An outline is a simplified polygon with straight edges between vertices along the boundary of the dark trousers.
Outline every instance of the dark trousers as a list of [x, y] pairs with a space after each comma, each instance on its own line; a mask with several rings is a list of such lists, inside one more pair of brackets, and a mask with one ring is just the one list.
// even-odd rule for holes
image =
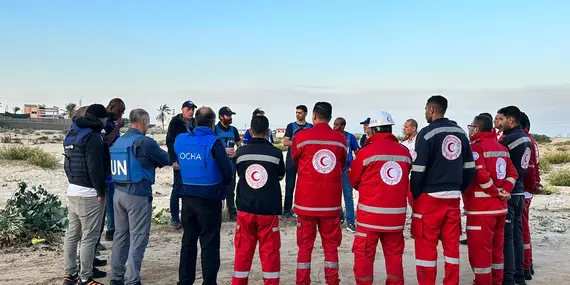
[[200, 241], [201, 255], [201, 260], [203, 280], [201, 284], [206, 285], [217, 285], [216, 281], [220, 265], [220, 235], [222, 215], [222, 201], [190, 196], [182, 196], [182, 215], [181, 220], [184, 232], [183, 234], [180, 260], [179, 275], [180, 285], [190, 285], [194, 284], [196, 273], [196, 263], [198, 250], [197, 245], [198, 240]]
[[228, 186], [227, 187], [227, 191], [226, 204], [227, 210], [230, 215], [233, 214], [237, 214], [235, 197], [236, 183], [236, 167], [235, 161], [232, 160], [233, 165], [233, 169], [232, 180]]
[[172, 190], [170, 198], [170, 205], [171, 221], [176, 221], [176, 222], [180, 221], [179, 211], [180, 207], [180, 197], [177, 192], [178, 189], [182, 184], [181, 172], [178, 170], [173, 170], [173, 178], [174, 176]]
[[515, 284], [515, 280], [524, 280], [524, 253], [523, 240], [522, 219], [522, 215], [524, 208], [524, 195], [512, 195], [510, 200], [508, 202], [508, 212], [506, 218], [504, 238], [504, 273], [503, 284]]
[[294, 166], [292, 162], [288, 161], [287, 164], [286, 168], [285, 185], [285, 194], [284, 205], [283, 207], [284, 213], [289, 212], [291, 212], [293, 203], [294, 193], [296, 181], [297, 173], [297, 167]]

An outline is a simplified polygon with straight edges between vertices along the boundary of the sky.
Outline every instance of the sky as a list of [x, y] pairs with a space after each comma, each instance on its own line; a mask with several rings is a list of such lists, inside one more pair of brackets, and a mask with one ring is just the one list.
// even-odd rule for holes
[[333, 117], [341, 116], [347, 119], [347, 131], [361, 132], [360, 121], [380, 110], [386, 110], [394, 116], [397, 133], [406, 119], [415, 117], [422, 127], [426, 125], [423, 115], [426, 100], [433, 94], [441, 94], [449, 99], [448, 116], [465, 128], [473, 116], [481, 112], [495, 113], [502, 106], [517, 105], [530, 116], [534, 133], [570, 136], [570, 118], [566, 115], [570, 101], [570, 17], [570, 1], [495, 1], [394, 1], [320, 1], [203, 0], [199, 1], [77, 1], [67, 0], [39, 1], [14, 0], [0, 2], [0, 101], [3, 109], [34, 102], [63, 107], [67, 103], [106, 103], [114, 97], [124, 98], [128, 110], [144, 107], [155, 118], [162, 103], [179, 111], [183, 101], [192, 100], [198, 105], [210, 106], [216, 110], [226, 105], [235, 110], [234, 125], [243, 129], [249, 122], [253, 109], [260, 107], [265, 110], [273, 128], [282, 127], [294, 120], [296, 105], [305, 104], [311, 109], [315, 102], [325, 100], [333, 104]]

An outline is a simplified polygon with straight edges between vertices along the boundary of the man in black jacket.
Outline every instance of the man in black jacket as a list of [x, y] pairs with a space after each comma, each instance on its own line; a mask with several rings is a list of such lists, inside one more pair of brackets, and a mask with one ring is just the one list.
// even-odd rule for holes
[[282, 197], [280, 183], [285, 175], [285, 166], [282, 151], [273, 146], [266, 138], [269, 133], [269, 120], [264, 116], [253, 116], [251, 122], [251, 130], [252, 138], [248, 144], [238, 149], [236, 154], [237, 170], [239, 177], [237, 192], [237, 226], [235, 240], [235, 254], [234, 271], [232, 284], [247, 284], [250, 269], [257, 244], [259, 240], [261, 265], [264, 284], [279, 284], [280, 276], [280, 237], [278, 216], [282, 210], [281, 202]]
[[[101, 284], [92, 280], [93, 263], [96, 245], [99, 237], [105, 206], [105, 195], [107, 188], [103, 157], [104, 149], [101, 132], [109, 115], [104, 106], [99, 104], [93, 104], [87, 108], [85, 116], [76, 118], [64, 140], [64, 152], [65, 158], [64, 167], [69, 183], [67, 192], [68, 200], [68, 213], [69, 225], [65, 235], [64, 244], [64, 259], [65, 275], [64, 284], [85, 284], [96, 285]], [[80, 257], [80, 270], [78, 270], [76, 261], [78, 242], [81, 242]]]
[[453, 122], [444, 117], [448, 104], [447, 98], [437, 95], [429, 98], [425, 108], [425, 116], [429, 125], [422, 129], [417, 136], [415, 148], [417, 156], [412, 165], [411, 182], [411, 191], [414, 198], [411, 230], [415, 239], [416, 261], [416, 267], [419, 284], [436, 284], [437, 246], [441, 236], [444, 253], [445, 271], [444, 284], [459, 284], [459, 240], [461, 232], [460, 201], [461, 194], [469, 187], [475, 174], [475, 166], [469, 140], [466, 133]]
[[196, 127], [196, 122], [194, 118], [194, 111], [197, 106], [191, 101], [185, 101], [182, 105], [182, 113], [173, 117], [169, 124], [166, 139], [166, 144], [171, 162], [173, 166], [173, 174], [174, 178], [173, 182], [173, 186], [170, 198], [171, 226], [178, 229], [182, 227], [180, 220], [180, 198], [176, 191], [182, 184], [182, 181], [177, 157], [174, 148], [175, 139], [179, 134], [188, 132]]
[[510, 157], [517, 171], [519, 176], [511, 193], [511, 198], [508, 202], [508, 211], [506, 219], [504, 238], [504, 275], [503, 284], [507, 285], [516, 284], [526, 284], [524, 274], [524, 248], [523, 239], [522, 216], [524, 208], [524, 178], [530, 162], [532, 145], [530, 138], [524, 133], [520, 125], [522, 113], [518, 107], [514, 106], [508, 106], [497, 110], [497, 116], [498, 122], [503, 132], [503, 137], [500, 143], [509, 149]]

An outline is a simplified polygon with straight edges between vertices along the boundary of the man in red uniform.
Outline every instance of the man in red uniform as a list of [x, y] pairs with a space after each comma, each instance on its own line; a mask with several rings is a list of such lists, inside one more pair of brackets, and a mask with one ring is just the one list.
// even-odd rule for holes
[[500, 144], [496, 139], [496, 135], [493, 131], [493, 124], [492, 119], [484, 115], [480, 115], [475, 117], [469, 128], [469, 133], [471, 141], [471, 147], [476, 167], [476, 174], [472, 184], [463, 195], [464, 206], [467, 217], [466, 231], [468, 239], [468, 251], [470, 264], [475, 275], [474, 285], [502, 284], [503, 278], [503, 264], [504, 230], [507, 211], [507, 201], [518, 177], [516, 169], [509, 157], [508, 149]]
[[317, 226], [321, 236], [325, 259], [324, 269], [326, 284], [340, 285], [338, 257], [338, 248], [342, 239], [340, 224], [341, 201], [342, 195], [342, 169], [346, 163], [348, 149], [346, 139], [343, 134], [332, 129], [328, 124], [332, 117], [332, 105], [327, 102], [317, 102], [313, 109], [313, 128], [298, 131], [293, 140], [291, 149], [293, 163], [298, 169], [298, 174], [295, 195], [294, 211], [298, 216], [297, 238], [298, 252], [296, 285], [310, 285], [311, 256], [317, 232]]
[[349, 170], [349, 179], [351, 184], [359, 193], [357, 212], [358, 219], [353, 247], [354, 259], [354, 272], [357, 285], [373, 285], [374, 266], [377, 244], [380, 239], [384, 254], [387, 274], [386, 285], [404, 285], [404, 277], [402, 259], [405, 243], [403, 234], [406, 218], [407, 205], [406, 200], [409, 187], [409, 175], [411, 168], [412, 158], [407, 148], [398, 142], [397, 138], [392, 134], [392, 126], [394, 122], [390, 114], [386, 112], [379, 112], [376, 116], [371, 118], [370, 125], [372, 135], [364, 146], [358, 153]]
[[285, 166], [282, 152], [271, 144], [266, 138], [269, 134], [269, 120], [264, 116], [253, 116], [251, 122], [250, 132], [252, 137], [246, 146], [238, 148], [236, 153], [237, 171], [239, 178], [237, 193], [237, 204], [238, 209], [235, 242], [235, 252], [234, 273], [232, 279], [232, 285], [247, 285], [254, 254], [258, 241], [264, 285], [278, 285], [280, 278], [280, 236], [278, 215], [282, 213], [282, 199], [280, 183], [285, 174]]
[[533, 146], [531, 149], [531, 154], [528, 169], [524, 178], [524, 187], [525, 205], [522, 218], [523, 226], [523, 236], [524, 258], [524, 270], [525, 280], [532, 280], [532, 276], [534, 272], [532, 264], [532, 251], [531, 236], [529, 224], [529, 209], [532, 201], [533, 195], [536, 191], [540, 182], [538, 146], [532, 137], [529, 132], [530, 128], [530, 121], [527, 115], [523, 112], [520, 124], [523, 131], [530, 139]]

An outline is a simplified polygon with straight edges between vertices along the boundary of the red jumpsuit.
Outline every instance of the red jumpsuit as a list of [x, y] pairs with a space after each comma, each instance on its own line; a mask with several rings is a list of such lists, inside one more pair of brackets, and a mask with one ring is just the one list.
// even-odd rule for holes
[[530, 139], [533, 146], [528, 168], [524, 178], [525, 202], [525, 206], [522, 217], [523, 227], [523, 236], [524, 258], [524, 270], [530, 270], [532, 262], [532, 251], [531, 236], [529, 222], [529, 210], [533, 196], [537, 189], [537, 185], [540, 181], [539, 164], [539, 157], [538, 146], [526, 128], [524, 131]]
[[475, 276], [473, 285], [488, 285], [492, 284], [499, 285], [503, 283], [503, 255], [505, 219], [507, 212], [507, 201], [498, 197], [500, 190], [511, 192], [518, 177], [517, 171], [509, 157], [508, 149], [497, 142], [494, 132], [482, 132], [473, 135], [471, 147], [476, 166], [476, 175], [471, 186], [463, 193], [465, 212], [467, 216], [466, 230], [468, 242], [469, 261]]
[[354, 254], [354, 273], [357, 285], [373, 285], [374, 265], [377, 245], [380, 240], [384, 254], [387, 276], [385, 284], [404, 285], [404, 277], [402, 260], [405, 244], [403, 233], [406, 220], [406, 199], [409, 187], [409, 177], [412, 159], [407, 148], [398, 143], [397, 138], [390, 133], [378, 133], [368, 139], [369, 143], [359, 151], [351, 165], [348, 175], [351, 184], [359, 193], [357, 212], [357, 228], [352, 249]]
[[298, 172], [294, 202], [294, 212], [298, 215], [297, 234], [298, 251], [296, 285], [310, 285], [311, 257], [317, 233], [317, 230], [320, 234], [325, 258], [324, 269], [326, 284], [340, 284], [338, 251], [342, 238], [342, 234], [340, 226], [340, 219], [342, 192], [342, 168], [346, 164], [348, 147], [345, 136], [340, 132], [334, 130], [326, 123], [316, 123], [313, 128], [300, 130], [296, 133], [291, 148], [293, 164], [298, 167]]

